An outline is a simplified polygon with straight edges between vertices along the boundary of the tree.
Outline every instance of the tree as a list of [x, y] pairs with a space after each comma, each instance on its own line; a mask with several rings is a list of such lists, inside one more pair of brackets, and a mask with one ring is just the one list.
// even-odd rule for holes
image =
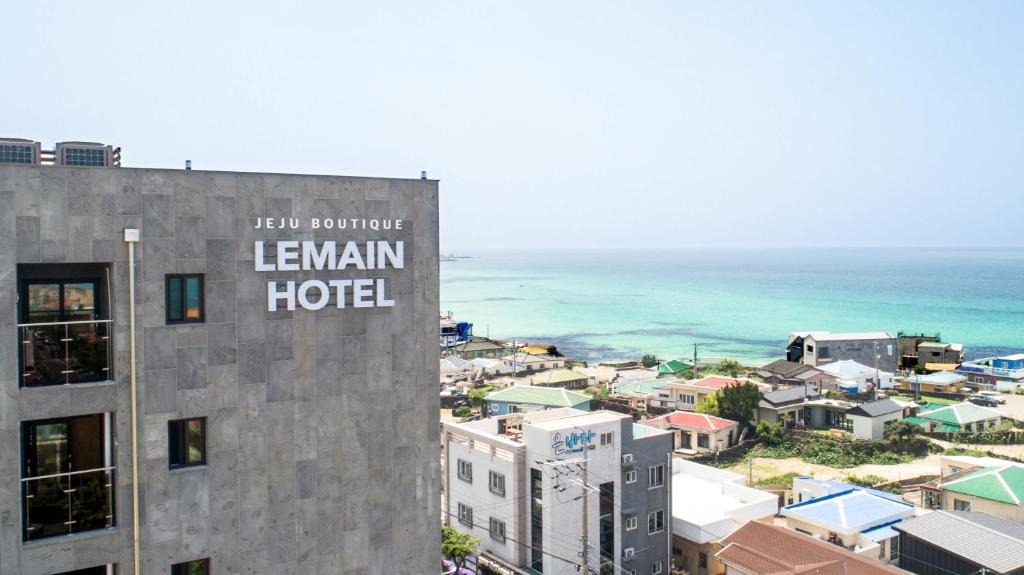
[[472, 416], [473, 412], [472, 407], [464, 405], [458, 407], [453, 410], [453, 416], [460, 418], [466, 418]]
[[469, 534], [458, 530], [450, 526], [444, 525], [442, 528], [442, 554], [450, 560], [455, 563], [457, 574], [462, 568], [466, 558], [474, 553], [480, 541], [480, 539]]
[[721, 409], [719, 401], [721, 391], [719, 390], [712, 394], [708, 394], [702, 398], [696, 408], [696, 412], [712, 415], [719, 416], [720, 411]]
[[494, 389], [490, 386], [486, 386], [484, 387], [476, 388], [469, 391], [468, 396], [469, 405], [476, 408], [483, 408], [486, 396]]
[[748, 426], [762, 398], [760, 390], [754, 385], [749, 382], [722, 388], [716, 392], [718, 409], [714, 415], [739, 422], [741, 429]]
[[644, 368], [651, 368], [658, 365], [657, 358], [653, 355], [649, 354], [645, 354], [641, 359], [641, 363]]
[[885, 425], [884, 432], [884, 438], [889, 441], [895, 443], [904, 443], [914, 438], [921, 432], [921, 428], [917, 425], [907, 420], [902, 419], [889, 422]]
[[785, 429], [782, 423], [771, 424], [763, 420], [757, 424], [755, 432], [757, 436], [769, 446], [775, 446], [780, 445], [786, 442], [786, 438]]
[[738, 361], [731, 359], [722, 359], [713, 369], [715, 372], [733, 377], [737, 377], [744, 372], [744, 367]]

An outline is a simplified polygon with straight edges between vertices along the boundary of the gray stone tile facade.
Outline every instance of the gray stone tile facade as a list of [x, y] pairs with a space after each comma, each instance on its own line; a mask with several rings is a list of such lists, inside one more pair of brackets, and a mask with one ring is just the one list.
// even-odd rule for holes
[[[139, 450], [142, 573], [168, 574], [173, 563], [208, 557], [214, 574], [433, 574], [440, 564], [438, 373], [438, 189], [435, 181], [146, 169], [0, 166], [0, 571], [5, 575], [46, 575], [104, 564], [117, 564], [119, 575], [133, 573], [129, 381], [128, 252], [121, 230], [140, 228], [142, 241], [136, 246]], [[101, 412], [114, 413], [117, 478], [116, 528], [22, 542], [20, 430], [21, 421]], [[30, 388], [19, 386], [17, 288], [18, 264], [107, 263], [113, 355], [113, 382]], [[253, 242], [282, 240], [404, 240], [406, 268], [365, 271], [255, 272]], [[267, 281], [387, 277], [396, 307], [266, 311]], [[205, 273], [205, 323], [166, 325], [165, 275], [172, 273]], [[207, 466], [169, 470], [167, 421], [185, 417], [207, 417]], [[401, 218], [402, 231], [310, 229], [312, 218]], [[299, 218], [299, 229], [253, 229], [258, 217]]]

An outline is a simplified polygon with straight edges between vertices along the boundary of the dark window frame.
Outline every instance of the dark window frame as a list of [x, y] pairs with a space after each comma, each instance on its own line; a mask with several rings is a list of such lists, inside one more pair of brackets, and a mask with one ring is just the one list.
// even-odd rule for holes
[[[66, 278], [50, 278], [38, 277], [20, 278], [18, 289], [20, 323], [31, 324], [29, 289], [31, 285], [58, 284], [58, 319], [54, 322], [35, 322], [38, 323], [61, 323], [69, 321], [97, 321], [106, 319], [107, 312], [103, 306], [105, 302], [105, 291], [106, 287], [103, 283], [102, 278], [97, 276], [78, 276]], [[93, 284], [93, 291], [94, 303], [92, 320], [70, 320], [64, 306], [66, 286], [70, 284], [86, 284], [87, 282]]]
[[[207, 417], [193, 417], [178, 419], [168, 420], [168, 463], [169, 469], [179, 469], [207, 465], [207, 448], [208, 444], [207, 435]], [[191, 421], [199, 421], [201, 425], [201, 432], [200, 436], [202, 443], [200, 451], [202, 456], [200, 461], [194, 462], [188, 462], [188, 426]]]
[[[165, 324], [170, 325], [205, 323], [205, 274], [199, 273], [192, 274], [167, 274], [165, 277]], [[191, 319], [187, 318], [185, 313], [187, 296], [186, 280], [190, 278], [199, 278], [199, 319]], [[171, 292], [170, 285], [171, 281], [176, 279], [181, 281], [182, 286], [181, 293], [181, 302], [182, 318], [176, 320], [171, 318], [170, 314], [171, 306]]]
[[[175, 564], [171, 566], [171, 575], [210, 575], [210, 562], [209, 558], [202, 558]], [[194, 571], [193, 566], [199, 567], [200, 571]]]

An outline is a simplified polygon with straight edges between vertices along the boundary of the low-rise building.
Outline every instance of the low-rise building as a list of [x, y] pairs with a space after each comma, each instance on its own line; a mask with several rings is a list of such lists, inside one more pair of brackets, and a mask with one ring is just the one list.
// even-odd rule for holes
[[683, 361], [679, 359], [673, 359], [659, 364], [656, 369], [660, 375], [672, 376], [676, 376], [686, 370], [692, 368], [692, 364]]
[[839, 546], [795, 532], [784, 527], [751, 521], [724, 539], [724, 548], [716, 556], [726, 567], [725, 575], [907, 575], [904, 571], [893, 566], [850, 551]]
[[819, 368], [836, 378], [838, 390], [849, 393], [863, 393], [874, 387], [881, 389], [894, 388], [894, 374], [876, 369], [853, 360], [841, 360], [823, 365]]
[[929, 363], [952, 364], [958, 364], [964, 361], [964, 348], [962, 343], [950, 343], [938, 341], [926, 341], [917, 345], [917, 365], [925, 365]]
[[950, 371], [939, 371], [926, 374], [915, 374], [899, 379], [898, 384], [900, 388], [914, 392], [929, 393], [959, 393], [968, 380], [968, 376]]
[[1018, 386], [1024, 383], [1024, 352], [1012, 355], [986, 358], [965, 362], [957, 368], [957, 372], [967, 376], [972, 384], [976, 384], [994, 387], [1000, 391], [1006, 391], [1012, 393], [1016, 392]]
[[468, 340], [457, 344], [449, 348], [449, 352], [463, 359], [470, 360], [478, 358], [499, 359], [505, 356], [509, 350], [499, 343], [485, 337], [475, 336], [471, 336]]
[[852, 422], [852, 432], [855, 437], [866, 440], [880, 440], [884, 438], [886, 424], [902, 419], [905, 415], [907, 410], [903, 405], [891, 399], [886, 398], [858, 405], [846, 412], [846, 418]]
[[820, 369], [800, 363], [793, 362], [783, 359], [769, 363], [758, 370], [754, 374], [761, 377], [766, 384], [771, 385], [773, 390], [781, 386], [794, 386], [812, 384], [823, 390], [830, 390], [836, 388], [834, 376]]
[[[885, 562], [893, 562], [898, 558], [897, 533], [891, 529], [894, 524], [915, 516], [915, 506], [900, 499], [858, 486], [849, 485], [843, 489], [821, 496], [802, 500], [782, 508], [780, 514], [785, 517], [787, 526], [806, 535], [818, 538]], [[794, 495], [801, 493], [800, 477], [794, 481]]]
[[[516, 569], [550, 575], [576, 575], [581, 572], [602, 573], [624, 568], [641, 573], [669, 573], [671, 541], [671, 436], [668, 432], [633, 423], [631, 416], [606, 411], [590, 412], [564, 408], [494, 417], [463, 423], [444, 422], [443, 510], [446, 524], [474, 535], [482, 540], [478, 548], [490, 557]], [[588, 563], [583, 567], [583, 517], [587, 517]]]
[[586, 375], [570, 369], [560, 367], [558, 368], [545, 370], [538, 373], [533, 373], [523, 378], [528, 385], [550, 387], [561, 387], [571, 389], [582, 389], [587, 387], [593, 383], [593, 379]]
[[998, 427], [1003, 417], [999, 411], [967, 402], [963, 402], [925, 411], [919, 412], [916, 417], [911, 419], [914, 423], [918, 423], [928, 431], [951, 432], [975, 432]]
[[772, 386], [746, 378], [736, 378], [716, 375], [712, 375], [693, 380], [678, 379], [666, 381], [663, 390], [658, 392], [654, 399], [660, 400], [663, 406], [678, 410], [695, 411], [706, 397], [713, 394], [726, 387], [747, 384], [755, 385], [763, 394], [770, 391]]
[[968, 468], [943, 477], [922, 487], [922, 497], [925, 504], [931, 508], [953, 511], [974, 511], [986, 513], [1019, 523], [1024, 522], [1024, 467], [1009, 461], [1002, 464], [976, 468]]
[[677, 451], [690, 454], [695, 453], [717, 452], [733, 446], [739, 436], [738, 422], [706, 414], [692, 412], [676, 411], [669, 414], [650, 419], [646, 423], [651, 426], [671, 431], [675, 437], [674, 446]]
[[899, 534], [899, 567], [917, 575], [1008, 575], [1024, 573], [1024, 526], [985, 513], [958, 511], [938, 511], [901, 522], [893, 527]]
[[787, 347], [787, 360], [817, 367], [839, 360], [853, 360], [865, 365], [875, 365], [876, 357], [881, 370], [892, 373], [896, 372], [898, 367], [897, 339], [893, 334], [886, 332], [839, 333], [823, 332], [792, 332], [789, 336], [789, 343]]
[[563, 388], [514, 385], [503, 389], [492, 392], [485, 397], [485, 412], [489, 417], [514, 413], [567, 407], [589, 412], [591, 398], [590, 396]]
[[506, 366], [508, 371], [518, 373], [540, 371], [566, 367], [569, 361], [565, 358], [546, 355], [533, 355], [521, 352], [518, 352], [501, 357]]
[[717, 560], [716, 555], [722, 548], [721, 540], [751, 521], [774, 516], [779, 510], [778, 497], [773, 494], [746, 486], [743, 475], [681, 459], [673, 459], [672, 489], [673, 531], [672, 554], [674, 569], [695, 575], [723, 575], [726, 566]]
[[858, 405], [850, 401], [831, 399], [822, 396], [818, 388], [811, 385], [801, 386], [773, 391], [765, 394], [758, 406], [757, 420], [775, 424], [781, 422], [788, 427], [834, 428], [852, 432], [852, 422], [846, 418], [846, 412]]

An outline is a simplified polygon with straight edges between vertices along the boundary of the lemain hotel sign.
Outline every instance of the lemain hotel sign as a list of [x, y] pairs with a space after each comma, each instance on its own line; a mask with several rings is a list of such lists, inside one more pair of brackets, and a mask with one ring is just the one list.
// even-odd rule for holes
[[[351, 241], [321, 240], [277, 240], [272, 248], [260, 240], [254, 242], [254, 264], [256, 272], [293, 271], [330, 271], [403, 269], [405, 264], [404, 242], [383, 240]], [[312, 279], [300, 282], [267, 280], [267, 310], [274, 311], [281, 309], [294, 310], [298, 307], [310, 310], [320, 310], [327, 306], [333, 297], [336, 306], [343, 309], [346, 305], [346, 297], [351, 294], [351, 305], [356, 308], [393, 307], [396, 303], [386, 295], [391, 293], [387, 278], [354, 278], [324, 280]], [[328, 219], [312, 218], [309, 225], [313, 229], [362, 230], [388, 231], [402, 229], [402, 219]], [[254, 229], [298, 229], [299, 218], [259, 218]]]

